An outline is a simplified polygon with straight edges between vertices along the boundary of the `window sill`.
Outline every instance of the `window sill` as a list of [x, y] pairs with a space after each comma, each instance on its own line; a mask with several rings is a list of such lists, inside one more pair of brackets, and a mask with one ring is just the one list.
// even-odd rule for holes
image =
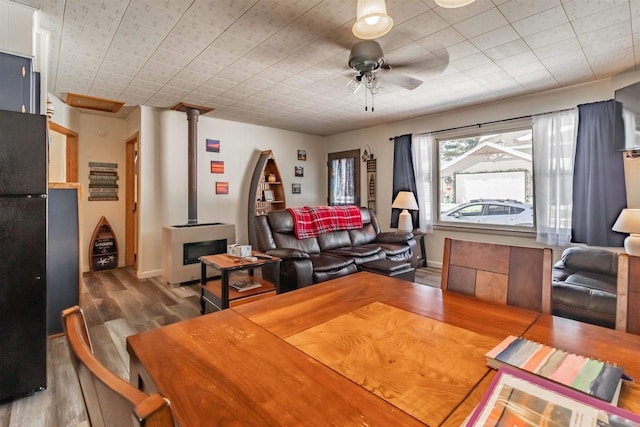
[[481, 226], [467, 225], [463, 226], [459, 225], [451, 225], [443, 223], [434, 224], [433, 230], [454, 232], [473, 233], [487, 235], [499, 235], [517, 237], [536, 238], [536, 230], [532, 228], [533, 229], [526, 230], [510, 228], [503, 228], [487, 226]]

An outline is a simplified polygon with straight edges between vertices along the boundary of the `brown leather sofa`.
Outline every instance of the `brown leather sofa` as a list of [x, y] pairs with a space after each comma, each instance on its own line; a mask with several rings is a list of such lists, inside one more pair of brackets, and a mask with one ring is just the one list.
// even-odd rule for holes
[[414, 257], [416, 242], [411, 232], [382, 232], [375, 214], [369, 208], [360, 208], [363, 224], [363, 228], [328, 232], [317, 237], [298, 240], [295, 235], [293, 218], [287, 210], [279, 210], [255, 217], [254, 224], [259, 250], [267, 254], [282, 258], [280, 280], [281, 290], [285, 292], [356, 272], [366, 262], [382, 259], [397, 261], [411, 261], [415, 264]]
[[553, 267], [552, 298], [552, 313], [556, 315], [615, 329], [618, 259], [617, 253], [608, 250], [586, 247], [572, 247], [563, 251], [561, 258]]

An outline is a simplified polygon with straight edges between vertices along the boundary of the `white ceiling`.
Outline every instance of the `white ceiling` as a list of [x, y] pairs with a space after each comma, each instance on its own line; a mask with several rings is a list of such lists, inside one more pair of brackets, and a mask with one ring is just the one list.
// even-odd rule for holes
[[640, 62], [640, 0], [480, 0], [460, 9], [443, 9], [432, 0], [387, 0], [387, 9], [395, 24], [391, 32], [379, 39], [389, 63], [421, 58], [429, 59], [428, 68], [409, 73], [425, 82], [412, 92], [385, 82], [384, 72], [378, 73], [385, 91], [375, 97], [375, 112], [365, 111], [364, 90], [353, 95], [345, 86], [352, 74], [348, 68], [349, 45], [358, 40], [350, 33], [356, 15], [356, 0], [18, 0], [40, 10], [40, 27], [50, 32], [48, 89], [62, 100], [70, 92], [124, 101], [128, 105], [143, 105], [166, 108], [182, 102], [215, 108], [208, 116], [321, 135], [327, 135], [469, 105], [599, 79], [637, 68]]

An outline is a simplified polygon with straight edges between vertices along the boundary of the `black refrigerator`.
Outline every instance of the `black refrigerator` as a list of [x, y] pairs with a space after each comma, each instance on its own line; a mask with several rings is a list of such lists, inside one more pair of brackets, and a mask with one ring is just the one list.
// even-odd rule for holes
[[0, 401], [15, 398], [46, 388], [46, 282], [47, 230], [47, 128], [45, 116], [5, 111], [0, 111]]

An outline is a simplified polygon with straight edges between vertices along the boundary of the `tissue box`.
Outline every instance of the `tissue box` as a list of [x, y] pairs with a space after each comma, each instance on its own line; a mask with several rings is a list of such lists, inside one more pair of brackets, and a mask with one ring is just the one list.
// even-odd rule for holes
[[241, 245], [235, 244], [233, 245], [228, 245], [227, 248], [227, 253], [234, 256], [241, 257], [246, 257], [251, 256], [252, 250], [251, 245]]

